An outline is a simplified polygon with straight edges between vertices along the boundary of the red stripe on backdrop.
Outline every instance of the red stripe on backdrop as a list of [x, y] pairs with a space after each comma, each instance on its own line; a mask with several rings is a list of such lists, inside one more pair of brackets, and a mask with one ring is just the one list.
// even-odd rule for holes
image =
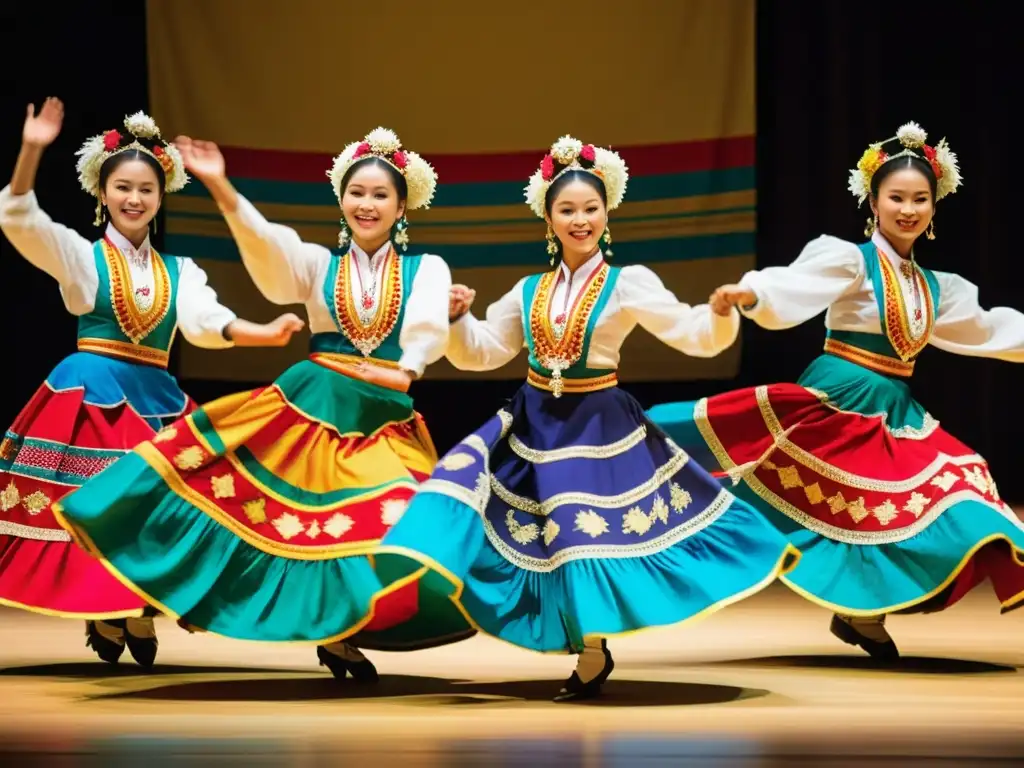
[[[647, 176], [749, 167], [755, 163], [755, 138], [751, 136], [668, 144], [612, 147], [623, 156], [632, 176]], [[333, 161], [332, 156], [320, 153], [222, 147], [231, 177], [294, 182], [323, 182]], [[525, 181], [538, 167], [543, 151], [496, 154], [433, 155], [425, 157], [437, 170], [441, 184]]]

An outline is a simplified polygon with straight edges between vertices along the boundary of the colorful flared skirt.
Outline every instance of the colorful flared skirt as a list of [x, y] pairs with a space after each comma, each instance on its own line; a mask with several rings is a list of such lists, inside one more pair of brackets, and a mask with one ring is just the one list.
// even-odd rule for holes
[[813, 601], [845, 615], [874, 615], [892, 612], [929, 612], [946, 608], [988, 577], [1005, 612], [1024, 602], [1024, 526], [1000, 496], [985, 459], [949, 434], [912, 397], [907, 382], [890, 378], [834, 356], [822, 355], [809, 366], [797, 384], [779, 384], [736, 391], [694, 402], [660, 405], [647, 412], [652, 420], [708, 467], [716, 467], [723, 480], [754, 506], [803, 553], [797, 568], [782, 577], [793, 589]]
[[453, 600], [477, 629], [521, 647], [543, 652], [580, 652], [584, 637], [613, 635], [679, 622], [710, 612], [758, 591], [789, 567], [797, 555], [785, 539], [668, 440], [645, 417], [637, 401], [618, 388], [559, 398], [525, 384], [505, 408], [443, 457], [396, 526], [384, 537], [376, 560], [378, 575], [390, 588], [419, 573], [420, 591]]
[[414, 578], [384, 599], [374, 600], [381, 588], [370, 558], [383, 534], [401, 517], [416, 487], [433, 469], [437, 456], [427, 431], [408, 396], [344, 375], [309, 360], [293, 365], [270, 386], [218, 399], [162, 430], [63, 501], [57, 514], [84, 546], [139, 595], [189, 627], [239, 639], [267, 641], [327, 642], [350, 637], [361, 647], [403, 651], [451, 642], [474, 634], [456, 608], [447, 601], [421, 594]]
[[194, 406], [165, 370], [86, 353], [75, 353], [61, 362], [29, 401], [0, 441], [0, 603], [44, 614], [73, 618], [95, 619], [140, 616], [147, 604], [74, 543], [53, 515], [50, 505], [93, 477], [139, 443], [153, 436], [164, 418], [179, 416]]

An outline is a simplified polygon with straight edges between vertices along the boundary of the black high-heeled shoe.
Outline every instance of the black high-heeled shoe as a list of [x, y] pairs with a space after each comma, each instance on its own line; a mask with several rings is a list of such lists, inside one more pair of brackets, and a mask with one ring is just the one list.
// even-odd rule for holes
[[886, 662], [894, 662], [900, 658], [899, 650], [891, 638], [887, 641], [878, 641], [861, 634], [853, 625], [834, 615], [831, 622], [830, 629], [831, 633], [845, 643], [860, 647], [874, 659]]
[[605, 663], [600, 673], [588, 682], [584, 683], [575, 670], [566, 682], [559, 694], [554, 697], [554, 702], [564, 702], [596, 698], [601, 695], [603, 685], [614, 669], [614, 661], [612, 655], [608, 649], [606, 640], [602, 639], [601, 649], [605, 658]]
[[[125, 649], [125, 644], [120, 644], [107, 638], [101, 634], [97, 626], [97, 622], [93, 620], [86, 620], [86, 647], [91, 647], [100, 659], [111, 664], [117, 664]], [[106, 623], [117, 626], [117, 619]]]
[[374, 665], [367, 659], [355, 662], [344, 659], [337, 655], [332, 653], [322, 646], [317, 646], [317, 654], [320, 666], [326, 666], [337, 680], [345, 681], [346, 675], [350, 675], [356, 683], [373, 684], [379, 682], [379, 675]]

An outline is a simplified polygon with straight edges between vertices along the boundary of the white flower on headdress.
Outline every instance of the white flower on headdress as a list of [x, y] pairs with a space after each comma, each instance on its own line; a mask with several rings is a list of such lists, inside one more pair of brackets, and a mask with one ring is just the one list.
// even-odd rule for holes
[[920, 125], [912, 121], [901, 126], [897, 131], [896, 136], [903, 146], [913, 149], [919, 148], [925, 144], [927, 138], [927, 134]]
[[595, 147], [596, 160], [595, 169], [600, 173], [605, 185], [607, 197], [607, 207], [609, 211], [619, 207], [624, 197], [628, 181], [628, 169], [625, 163], [617, 153], [607, 149]]
[[862, 204], [869, 195], [870, 191], [868, 182], [863, 172], [859, 169], [851, 169], [848, 181], [848, 190], [858, 198], [859, 204]]
[[81, 186], [88, 193], [94, 196], [98, 196], [99, 192], [98, 186], [99, 172], [102, 165], [107, 156], [104, 147], [104, 140], [103, 135], [90, 137], [76, 153], [77, 159], [76, 168]]
[[159, 129], [152, 118], [140, 111], [125, 118], [124, 123], [125, 128], [133, 135], [137, 137], [148, 138], [159, 137]]
[[582, 148], [582, 142], [570, 136], [566, 135], [555, 142], [551, 148], [551, 155], [557, 162], [563, 165], [567, 165], [573, 162], [578, 156]]
[[185, 170], [183, 159], [177, 147], [169, 142], [162, 147], [165, 154], [171, 158], [172, 166], [171, 170], [166, 172], [166, 182], [165, 193], [173, 193], [179, 191], [184, 188], [190, 179]]
[[957, 157], [949, 148], [944, 137], [935, 147], [936, 157], [936, 162], [942, 170], [942, 177], [938, 179], [936, 200], [940, 199], [947, 195], [955, 192], [961, 184], [962, 180]]
[[388, 128], [378, 127], [365, 136], [365, 141], [370, 145], [374, 152], [389, 155], [397, 151], [401, 148], [401, 143], [396, 134]]
[[[396, 168], [405, 177], [408, 193], [406, 206], [409, 211], [429, 207], [436, 189], [437, 175], [433, 167], [415, 152], [404, 150], [398, 137], [393, 131], [379, 126], [369, 133], [363, 140], [348, 144], [339, 155], [334, 158], [331, 168], [326, 172], [340, 205], [343, 198], [342, 182], [346, 174], [355, 161], [374, 156], [380, 157]], [[401, 150], [405, 160], [405, 167], [402, 168], [395, 164], [394, 154]], [[371, 148], [356, 158], [356, 153], [364, 143]]]

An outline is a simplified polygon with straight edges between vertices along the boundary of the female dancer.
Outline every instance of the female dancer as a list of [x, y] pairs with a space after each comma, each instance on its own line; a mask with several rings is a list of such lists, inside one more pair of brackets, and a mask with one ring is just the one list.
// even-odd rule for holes
[[405, 211], [428, 206], [437, 178], [427, 161], [404, 149], [393, 132], [379, 127], [341, 152], [328, 174], [343, 212], [340, 254], [301, 240], [293, 229], [269, 223], [230, 184], [220, 150], [213, 143], [178, 139], [187, 168], [206, 185], [224, 213], [247, 268], [260, 291], [275, 304], [305, 303], [312, 334], [310, 358], [287, 369], [271, 386], [218, 399], [173, 424], [65, 500], [59, 512], [68, 528], [140, 595], [191, 627], [241, 639], [320, 642], [318, 658], [337, 677], [376, 681], [376, 669], [354, 646], [340, 640], [361, 630], [361, 646], [402, 650], [449, 642], [473, 634], [453, 605], [442, 598], [420, 604], [414, 582], [377, 606], [372, 601], [380, 586], [368, 557], [385, 531], [400, 517], [417, 484], [428, 476], [437, 459], [431, 439], [406, 390], [443, 353], [447, 342], [450, 271], [437, 255], [401, 256], [408, 240]]
[[148, 667], [155, 659], [157, 644], [152, 618], [142, 616], [146, 603], [111, 576], [101, 564], [76, 547], [51, 514], [50, 505], [160, 429], [162, 420], [175, 418], [194, 407], [167, 370], [169, 351], [176, 329], [197, 346], [216, 349], [234, 345], [283, 346], [303, 323], [292, 314], [265, 325], [249, 324], [218, 303], [203, 271], [190, 259], [158, 254], [149, 243], [149, 229], [166, 193], [180, 190], [188, 180], [176, 149], [162, 141], [154, 121], [140, 112], [125, 119], [123, 131], [113, 130], [88, 140], [79, 152], [78, 174], [84, 190], [97, 198], [97, 224], [109, 218], [103, 238], [93, 243], [51, 220], [38, 204], [32, 188], [42, 153], [61, 131], [64, 105], [50, 97], [37, 114], [30, 104], [24, 126], [22, 147], [10, 185], [0, 191], [0, 228], [24, 258], [58, 281], [67, 310], [78, 317], [78, 350], [57, 366], [15, 420], [0, 444], [0, 603], [46, 614], [87, 619], [87, 641], [104, 661], [117, 663], [126, 645], [137, 662]]
[[735, 306], [765, 329], [788, 329], [827, 310], [825, 352], [813, 361], [797, 382], [746, 389], [690, 403], [659, 405], [647, 414], [676, 440], [742, 485], [740, 492], [804, 553], [799, 566], [783, 578], [800, 594], [835, 611], [831, 629], [838, 638], [884, 660], [898, 657], [898, 649], [884, 626], [886, 613], [928, 612], [945, 609], [988, 576], [1005, 612], [1024, 602], [1024, 528], [999, 495], [984, 458], [944, 431], [912, 396], [908, 383], [917, 357], [928, 344], [958, 354], [1024, 362], [1024, 315], [1010, 308], [981, 309], [975, 286], [955, 274], [934, 272], [917, 264], [912, 247], [922, 234], [933, 240], [935, 203], [960, 187], [958, 162], [944, 140], [930, 146], [920, 125], [908, 122], [892, 138], [870, 145], [851, 174], [850, 189], [860, 200], [870, 199], [869, 242], [858, 245], [826, 235], [810, 242], [792, 265], [750, 272], [736, 285], [722, 286], [712, 297], [713, 307]]
[[[421, 573], [420, 592], [450, 597], [478, 629], [530, 650], [580, 654], [577, 666], [556, 700], [595, 697], [614, 667], [606, 636], [678, 622], [721, 607], [763, 588], [788, 566], [793, 552], [787, 542], [651, 425], [637, 402], [616, 385], [621, 344], [638, 323], [672, 348], [696, 356], [713, 356], [734, 342], [740, 318], [731, 307], [716, 316], [708, 306], [691, 307], [681, 303], [646, 266], [609, 267], [599, 241], [608, 242], [608, 213], [622, 202], [628, 171], [618, 155], [566, 136], [555, 143], [526, 189], [532, 211], [548, 222], [548, 250], [556, 269], [524, 279], [488, 309], [486, 322], [465, 313], [453, 326], [447, 357], [464, 370], [496, 369], [514, 358], [525, 344], [530, 354], [527, 381], [504, 408], [442, 458], [397, 525], [384, 538], [376, 562], [382, 581], [393, 586]], [[466, 308], [473, 295], [460, 288], [453, 295], [456, 312]]]

